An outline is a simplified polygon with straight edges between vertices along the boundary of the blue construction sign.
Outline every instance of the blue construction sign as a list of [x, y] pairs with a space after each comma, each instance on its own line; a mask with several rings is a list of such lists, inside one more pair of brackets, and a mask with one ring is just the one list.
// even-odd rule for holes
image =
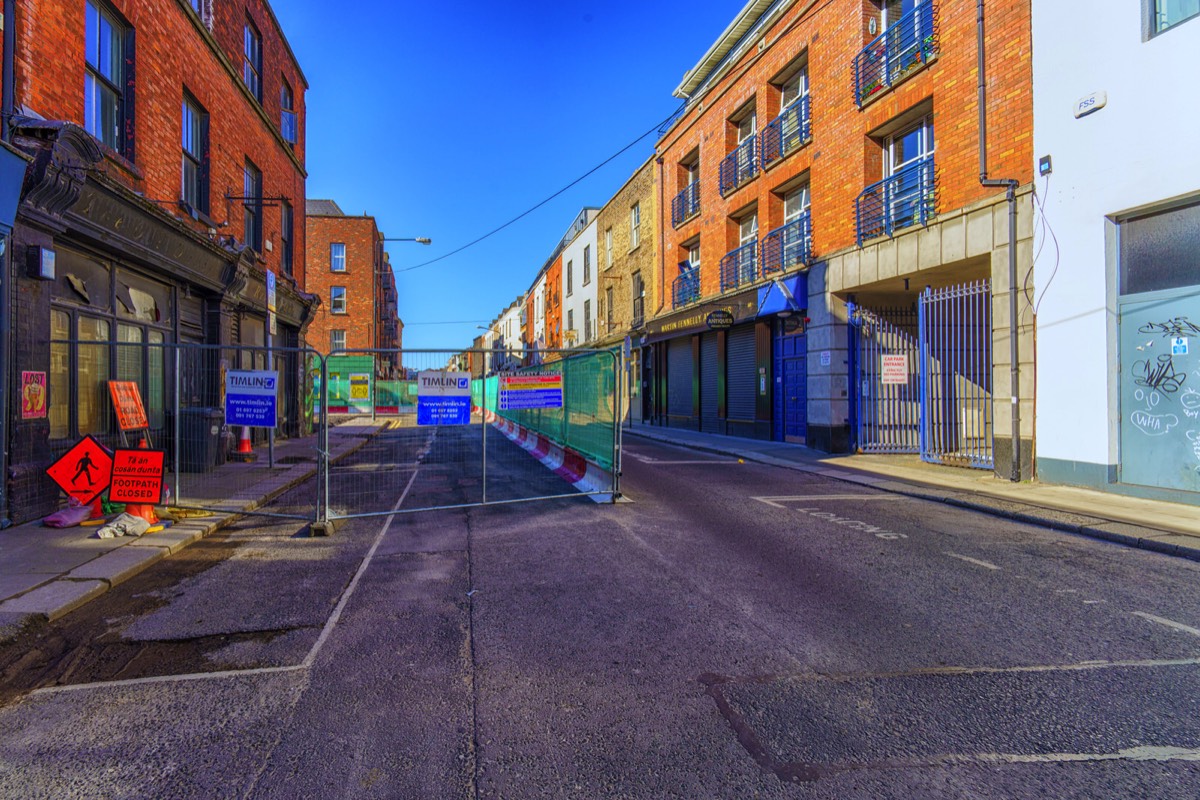
[[418, 373], [417, 390], [417, 425], [469, 425], [471, 413], [471, 397], [470, 374], [466, 372], [436, 371], [423, 371]]
[[231, 370], [226, 373], [225, 390], [225, 421], [227, 425], [274, 428], [277, 424], [278, 373], [274, 371], [259, 371]]

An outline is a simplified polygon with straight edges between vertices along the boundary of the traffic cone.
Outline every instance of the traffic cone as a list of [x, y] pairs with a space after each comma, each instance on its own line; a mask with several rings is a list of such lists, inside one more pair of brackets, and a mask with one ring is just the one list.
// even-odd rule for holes
[[92, 503], [91, 513], [89, 519], [103, 519], [105, 515], [103, 508], [103, 502], [102, 497], [98, 495]]
[[252, 448], [251, 435], [249, 426], [242, 426], [237, 449], [231, 456], [233, 460], [239, 461], [247, 463], [255, 461], [257, 457]]
[[[159, 519], [154, 511], [154, 504], [126, 504], [125, 513], [142, 518], [152, 525], [157, 524]], [[148, 442], [143, 436], [138, 445], [138, 449], [148, 449]]]

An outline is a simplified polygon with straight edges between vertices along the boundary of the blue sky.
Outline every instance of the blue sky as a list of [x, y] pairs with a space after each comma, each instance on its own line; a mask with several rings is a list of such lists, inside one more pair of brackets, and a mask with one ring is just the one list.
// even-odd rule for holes
[[333, 5], [315, 0], [275, 0], [273, 7], [309, 81], [307, 131], [308, 197], [335, 199], [346, 213], [373, 213], [387, 237], [431, 237], [434, 244], [388, 243], [392, 264], [397, 270], [405, 348], [463, 349], [500, 310], [525, 291], [580, 207], [603, 205], [653, 151], [654, 134], [568, 192], [483, 243], [426, 267], [404, 270], [455, 250], [534, 206], [650, 130], [680, 105], [671, 92], [743, 6], [742, 1], [664, 0], [653, 4], [615, 0], [600, 5], [539, 2], [410, 3], [391, 0], [349, 0]]

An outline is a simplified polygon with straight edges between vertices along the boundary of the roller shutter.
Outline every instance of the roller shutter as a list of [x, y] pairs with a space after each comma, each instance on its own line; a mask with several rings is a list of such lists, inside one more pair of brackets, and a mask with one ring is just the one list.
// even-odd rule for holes
[[727, 415], [730, 420], [753, 421], [756, 415], [756, 396], [758, 380], [756, 367], [755, 344], [755, 329], [753, 324], [734, 328], [729, 331], [727, 341]]
[[687, 336], [670, 341], [668, 352], [668, 413], [673, 416], [693, 416], [693, 367], [691, 341]]
[[707, 432], [719, 432], [718, 405], [718, 373], [719, 369], [717, 333], [709, 332], [702, 335], [700, 347], [700, 384], [701, 430]]

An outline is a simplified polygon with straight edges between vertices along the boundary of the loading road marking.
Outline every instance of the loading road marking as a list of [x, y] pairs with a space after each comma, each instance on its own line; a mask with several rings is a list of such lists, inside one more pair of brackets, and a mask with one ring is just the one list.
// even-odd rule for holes
[[282, 666], [150, 677], [60, 686], [44, 687], [30, 692], [30, 696], [53, 694], [93, 689], [204, 680], [295, 672], [309, 669], [315, 661], [317, 656], [332, 633], [361, 578], [366, 571], [419, 473], [415, 471], [388, 516], [363, 560], [324, 626], [318, 638], [306, 656], [299, 664]]
[[876, 526], [861, 520], [839, 516], [833, 513], [815, 508], [799, 508], [784, 506], [781, 502], [840, 500], [887, 500], [891, 501], [904, 499], [898, 496], [882, 494], [876, 495], [863, 495], [845, 494], [843, 495], [822, 495], [771, 497], [752, 496], [753, 499], [776, 508], [784, 509], [807, 515], [834, 524], [874, 534], [878, 538], [890, 541], [909, 538], [906, 534], [900, 533]]
[[1200, 629], [1195, 628], [1175, 621], [1140, 611], [1134, 611], [1132, 614], [1167, 627], [1197, 636], [1200, 636]]
[[714, 459], [692, 460], [665, 460], [639, 454], [626, 449], [623, 453], [643, 463], [661, 466], [672, 465], [726, 464], [742, 463], [740, 459]]
[[1001, 570], [1001, 567], [986, 561], [981, 560], [948, 551], [944, 551], [944, 555], [991, 570]]

